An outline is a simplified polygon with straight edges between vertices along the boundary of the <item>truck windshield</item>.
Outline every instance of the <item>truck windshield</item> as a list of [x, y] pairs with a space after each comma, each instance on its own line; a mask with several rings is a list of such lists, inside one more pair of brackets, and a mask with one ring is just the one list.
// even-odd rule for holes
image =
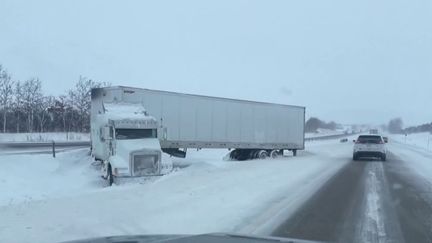
[[133, 139], [152, 138], [156, 138], [157, 136], [157, 130], [155, 129], [116, 129], [115, 136], [117, 137], [115, 138], [120, 140], [129, 139]]

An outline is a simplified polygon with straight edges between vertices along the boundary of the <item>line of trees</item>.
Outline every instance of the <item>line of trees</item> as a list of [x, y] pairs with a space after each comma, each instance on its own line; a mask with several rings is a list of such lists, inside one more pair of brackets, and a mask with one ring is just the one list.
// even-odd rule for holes
[[334, 130], [341, 126], [340, 125], [333, 121], [329, 122], [328, 123], [319, 119], [315, 117], [311, 117], [306, 121], [305, 128], [305, 132], [310, 133], [316, 132], [319, 129], [327, 129]]
[[395, 118], [390, 120], [387, 126], [385, 126], [388, 132], [395, 134], [399, 134], [408, 133], [406, 134], [414, 133], [427, 132], [431, 132], [432, 134], [432, 121], [431, 123], [427, 123], [420, 125], [416, 126], [412, 126], [404, 128], [403, 125], [403, 120], [400, 118]]
[[410, 133], [430, 132], [432, 133], [432, 122], [430, 123], [423, 124], [421, 125], [408, 127], [404, 129], [404, 132], [409, 134]]
[[24, 81], [14, 80], [9, 72], [0, 65], [0, 118], [1, 130], [3, 133], [12, 132], [88, 132], [90, 124], [90, 107], [91, 99], [90, 92], [91, 88], [105, 86], [109, 86], [109, 83], [101, 82], [97, 82], [82, 76], [80, 76], [74, 87], [68, 90], [63, 94], [58, 96], [44, 95], [41, 80], [37, 78], [31, 78]]

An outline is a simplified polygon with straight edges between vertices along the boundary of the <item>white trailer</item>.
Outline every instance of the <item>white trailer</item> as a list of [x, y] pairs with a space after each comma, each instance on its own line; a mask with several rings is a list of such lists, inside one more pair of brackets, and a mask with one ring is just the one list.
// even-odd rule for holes
[[[285, 150], [293, 151], [295, 156], [297, 150], [304, 150], [304, 139], [305, 107], [231, 99], [212, 97], [146, 89], [117, 86], [115, 87], [97, 88], [92, 90], [91, 118], [92, 130], [92, 146], [97, 147], [100, 142], [98, 131], [103, 123], [97, 122], [97, 117], [104, 113], [104, 107], [129, 104], [143, 107], [147, 115], [152, 117], [157, 123], [157, 137], [162, 151], [171, 155], [185, 157], [187, 148], [219, 148], [234, 149], [231, 153], [231, 158], [240, 160], [270, 156], [275, 157]], [[110, 126], [108, 123], [102, 126]]]

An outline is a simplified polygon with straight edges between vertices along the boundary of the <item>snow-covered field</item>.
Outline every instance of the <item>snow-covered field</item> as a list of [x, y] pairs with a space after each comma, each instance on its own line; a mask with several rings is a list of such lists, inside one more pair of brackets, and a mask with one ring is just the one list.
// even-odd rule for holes
[[0, 185], [2, 192], [0, 196], [0, 242], [54, 242], [99, 236], [126, 234], [160, 234], [224, 232], [267, 234], [281, 221], [291, 214], [343, 166], [351, 161], [352, 144], [331, 140], [319, 142], [308, 143], [307, 151], [300, 152], [298, 157], [285, 156], [279, 159], [258, 160], [238, 162], [221, 159], [227, 154], [227, 150], [212, 150], [188, 151], [188, 158], [174, 160], [177, 167], [173, 172], [165, 176], [137, 181], [124, 181], [119, 185], [108, 188], [104, 187], [96, 167], [92, 165], [86, 149], [63, 153], [54, 159], [47, 155], [17, 155], [1, 156]]
[[428, 132], [424, 132], [426, 133], [415, 133], [409, 134], [406, 136], [402, 134], [400, 135], [391, 135], [390, 138], [399, 143], [410, 145], [415, 147], [422, 148], [427, 150], [432, 151], [432, 134]]
[[74, 132], [66, 133], [60, 133], [48, 132], [46, 133], [0, 133], [0, 142], [36, 142], [53, 141], [51, 140], [58, 141], [89, 141], [91, 136], [87, 133], [78, 133]]

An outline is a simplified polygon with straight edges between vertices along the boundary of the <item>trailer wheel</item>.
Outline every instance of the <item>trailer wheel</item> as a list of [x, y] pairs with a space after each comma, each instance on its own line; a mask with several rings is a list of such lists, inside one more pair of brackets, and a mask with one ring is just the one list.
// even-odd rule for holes
[[278, 158], [280, 155], [279, 151], [275, 150], [272, 150], [270, 153], [270, 157], [274, 159]]
[[269, 156], [268, 155], [267, 151], [263, 150], [260, 150], [258, 153], [257, 157], [260, 159], [265, 159]]
[[258, 158], [258, 156], [259, 150], [251, 150], [249, 154], [249, 159], [254, 159]]

